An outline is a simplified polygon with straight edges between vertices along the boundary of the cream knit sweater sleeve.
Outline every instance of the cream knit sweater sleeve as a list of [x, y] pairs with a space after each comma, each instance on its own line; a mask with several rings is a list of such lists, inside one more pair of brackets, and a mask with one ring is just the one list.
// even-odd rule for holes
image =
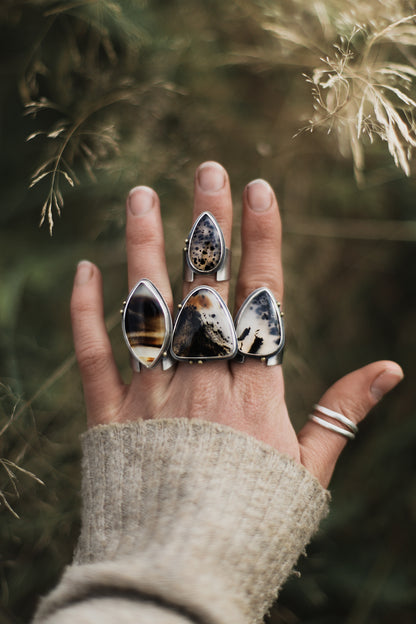
[[58, 587], [42, 601], [35, 618], [35, 624], [148, 624], [252, 624], [260, 622], [327, 510], [329, 495], [305, 469], [293, 460], [251, 437], [224, 426], [196, 420], [173, 419], [136, 422], [96, 427], [83, 435], [83, 502], [82, 529], [73, 564], [66, 570]]

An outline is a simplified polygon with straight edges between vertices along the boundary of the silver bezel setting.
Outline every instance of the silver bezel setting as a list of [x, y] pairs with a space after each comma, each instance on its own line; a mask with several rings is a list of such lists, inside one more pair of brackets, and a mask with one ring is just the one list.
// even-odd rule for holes
[[[231, 265], [231, 254], [229, 250], [225, 245], [225, 240], [222, 230], [214, 216], [209, 211], [205, 211], [198, 216], [194, 223], [188, 236], [185, 242], [185, 247], [183, 251], [183, 280], [189, 282], [193, 282], [195, 274], [202, 275], [211, 275], [216, 274], [216, 281], [226, 281], [230, 279]], [[200, 222], [207, 215], [213, 223], [215, 228], [218, 233], [220, 242], [220, 259], [216, 267], [211, 270], [201, 270], [193, 264], [190, 254], [190, 242], [192, 241], [194, 233]]]
[[[123, 307], [122, 320], [122, 330], [124, 339], [130, 353], [132, 360], [132, 367], [135, 372], [140, 372], [141, 368], [153, 369], [162, 361], [162, 370], [168, 370], [174, 363], [170, 355], [169, 347], [172, 334], [172, 318], [168, 307], [163, 297], [157, 288], [149, 279], [143, 278], [137, 282], [130, 292]], [[165, 326], [165, 336], [158, 356], [149, 367], [139, 361], [130, 344], [126, 330], [126, 315], [130, 301], [138, 287], [143, 284], [147, 287], [162, 309]]]
[[[229, 360], [233, 359], [237, 353], [238, 348], [236, 336], [232, 317], [226, 304], [220, 295], [214, 288], [204, 285], [194, 288], [186, 297], [180, 305], [180, 310], [175, 320], [172, 334], [171, 347], [171, 355], [176, 361], [194, 363], [203, 363], [212, 361]], [[179, 318], [181, 313], [181, 309], [186, 307], [188, 300], [196, 294], [200, 290], [206, 290], [213, 294], [215, 298], [219, 301], [221, 307], [229, 321], [231, 332], [233, 346], [232, 353], [226, 356], [207, 356], [203, 357], [197, 356], [192, 357], [186, 356], [179, 356], [174, 353], [172, 345]]]
[[281, 365], [283, 358], [283, 354], [285, 342], [285, 332], [283, 320], [279, 302], [277, 302], [271, 290], [265, 287], [261, 287], [250, 293], [241, 306], [235, 318], [234, 324], [236, 329], [242, 313], [245, 309], [255, 297], [262, 292], [266, 292], [269, 296], [271, 301], [274, 303], [274, 307], [277, 317], [280, 330], [280, 340], [276, 349], [267, 354], [245, 353], [238, 349], [238, 355], [236, 359], [241, 363], [244, 362], [246, 357], [259, 359], [265, 362], [267, 366]]

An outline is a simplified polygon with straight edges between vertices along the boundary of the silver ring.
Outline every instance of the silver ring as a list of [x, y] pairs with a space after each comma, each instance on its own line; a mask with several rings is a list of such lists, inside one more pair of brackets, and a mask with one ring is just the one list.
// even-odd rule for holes
[[180, 310], [176, 319], [172, 335], [171, 354], [174, 360], [201, 363], [214, 360], [225, 360], [234, 358], [237, 352], [237, 341], [232, 317], [225, 303], [215, 289], [206, 286], [200, 286], [191, 291], [180, 306]]
[[310, 420], [329, 430], [342, 435], [350, 439], [355, 439], [355, 434], [345, 429], [331, 423], [315, 415], [309, 415], [309, 420]]
[[133, 371], [140, 372], [141, 366], [151, 369], [161, 362], [163, 370], [169, 369], [174, 363], [169, 353], [169, 347], [172, 331], [172, 321], [169, 309], [161, 294], [151, 281], [147, 279], [142, 279], [132, 289], [122, 309], [122, 329], [124, 338], [132, 358]]
[[322, 414], [327, 416], [343, 424], [354, 433], [358, 433], [358, 428], [356, 424], [351, 420], [342, 414], [326, 407], [322, 406], [318, 404], [314, 404], [314, 409]]
[[285, 340], [285, 332], [280, 305], [275, 299], [272, 292], [268, 288], [262, 287], [255, 290], [246, 298], [236, 316], [235, 324], [238, 346], [238, 361], [243, 362], [246, 357], [259, 358], [269, 366], [276, 365], [282, 363]]
[[231, 271], [231, 254], [228, 248], [226, 248], [223, 233], [218, 223], [213, 215], [206, 211], [199, 216], [195, 222], [185, 242], [185, 246], [183, 252], [183, 277], [184, 281], [190, 282], [194, 281], [194, 274], [207, 275], [216, 274], [216, 281], [225, 281], [230, 279]]

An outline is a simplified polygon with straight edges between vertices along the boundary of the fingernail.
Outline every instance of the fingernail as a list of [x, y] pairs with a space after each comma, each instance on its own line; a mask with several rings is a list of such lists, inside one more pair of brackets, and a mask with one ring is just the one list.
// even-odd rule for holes
[[200, 166], [197, 172], [197, 178], [200, 189], [205, 192], [218, 192], [224, 187], [226, 180], [225, 172], [222, 166], [214, 162], [207, 162]]
[[130, 212], [135, 216], [139, 216], [143, 215], [149, 211], [154, 206], [155, 202], [155, 195], [152, 189], [144, 186], [139, 186], [133, 188], [130, 192], [127, 201]]
[[375, 379], [371, 387], [371, 392], [376, 399], [379, 400], [387, 393], [391, 390], [403, 379], [404, 375], [402, 371], [398, 369], [386, 369]]
[[246, 190], [248, 203], [251, 209], [256, 212], [264, 212], [272, 205], [273, 195], [270, 185], [264, 180], [259, 179], [253, 181], [248, 185]]
[[93, 267], [92, 263], [86, 260], [83, 260], [78, 263], [75, 278], [75, 282], [77, 286], [84, 285], [89, 281], [92, 276], [93, 271]]

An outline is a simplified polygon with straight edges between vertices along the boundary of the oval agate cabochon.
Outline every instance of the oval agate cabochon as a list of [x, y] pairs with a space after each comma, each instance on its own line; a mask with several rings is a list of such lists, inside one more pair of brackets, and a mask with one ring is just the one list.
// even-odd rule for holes
[[225, 244], [221, 230], [216, 220], [210, 213], [204, 211], [196, 221], [189, 235], [188, 248], [188, 259], [190, 264], [195, 271], [203, 273], [213, 273], [219, 266], [223, 258]]
[[217, 292], [210, 287], [202, 286], [194, 289], [188, 296], [183, 303], [174, 327], [171, 350], [173, 357], [177, 359], [228, 359], [234, 357], [237, 351], [237, 346], [233, 321], [226, 305]]
[[132, 291], [127, 301], [123, 315], [123, 326], [125, 339], [131, 352], [145, 367], [150, 368], [156, 364], [165, 350], [169, 337], [171, 321], [170, 314], [161, 294], [149, 280], [141, 280]]
[[238, 312], [235, 323], [239, 352], [245, 355], [249, 355], [262, 357], [266, 357], [277, 353], [282, 345], [283, 341], [283, 328], [279, 308], [271, 292], [265, 288], [261, 288], [254, 291], [245, 301]]

